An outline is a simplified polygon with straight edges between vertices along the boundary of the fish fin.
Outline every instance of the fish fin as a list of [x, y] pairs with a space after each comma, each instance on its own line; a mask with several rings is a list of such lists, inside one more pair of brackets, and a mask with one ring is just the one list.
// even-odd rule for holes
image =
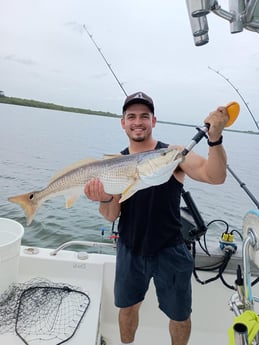
[[78, 198], [78, 196], [76, 195], [71, 196], [73, 197], [66, 198], [66, 208], [70, 208], [75, 202]]
[[76, 169], [82, 166], [82, 167], [86, 165], [94, 162], [98, 160], [97, 159], [91, 158], [87, 158], [73, 163], [67, 166], [59, 171], [53, 176], [49, 182], [49, 184], [53, 182], [57, 179], [59, 178], [68, 172], [74, 169]]
[[33, 191], [33, 192], [28, 193], [11, 197], [8, 198], [8, 201], [19, 204], [23, 209], [25, 213], [27, 222], [27, 225], [30, 225], [37, 211], [40, 207], [42, 203], [39, 201], [35, 201], [34, 195], [38, 192]]
[[135, 182], [132, 184], [126, 189], [122, 192], [121, 197], [119, 201], [119, 203], [121, 203], [129, 198], [133, 195], [138, 191], [137, 187], [137, 183]]
[[104, 154], [103, 157], [103, 159], [108, 159], [120, 157], [123, 155], [120, 154]]

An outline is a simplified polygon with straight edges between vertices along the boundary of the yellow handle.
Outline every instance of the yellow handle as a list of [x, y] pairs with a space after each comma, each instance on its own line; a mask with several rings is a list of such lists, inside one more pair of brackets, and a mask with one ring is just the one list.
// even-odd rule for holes
[[229, 127], [230, 126], [234, 123], [239, 114], [240, 110], [240, 108], [239, 103], [235, 102], [231, 102], [226, 105], [227, 111], [228, 111], [229, 119], [225, 127]]

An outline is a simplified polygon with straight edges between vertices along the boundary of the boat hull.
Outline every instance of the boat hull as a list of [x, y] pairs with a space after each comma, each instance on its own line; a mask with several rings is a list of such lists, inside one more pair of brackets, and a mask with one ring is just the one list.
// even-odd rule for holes
[[[90, 345], [101, 344], [101, 339], [108, 345], [120, 344], [118, 324], [118, 309], [114, 307], [113, 298], [113, 286], [116, 256], [112, 255], [89, 253], [79, 254], [79, 252], [63, 250], [53, 257], [51, 249], [38, 248], [38, 253], [32, 254], [33, 250], [21, 247], [19, 274], [18, 282], [26, 282], [35, 278], [42, 278], [50, 280], [56, 283], [64, 283], [78, 287], [88, 294], [91, 300], [90, 305], [77, 331], [68, 343], [72, 345]], [[213, 345], [228, 344], [228, 329], [232, 324], [234, 315], [229, 306], [229, 301], [233, 291], [224, 286], [220, 280], [202, 286], [194, 278], [193, 287], [192, 334], [189, 344], [196, 345], [206, 343]], [[168, 321], [167, 317], [159, 310], [153, 282], [151, 282], [150, 288], [140, 310], [140, 322], [136, 337], [136, 344], [155, 344], [159, 341], [161, 345], [169, 344]], [[0, 344], [18, 345], [22, 343], [16, 334], [0, 334]], [[235, 278], [234, 273], [228, 273], [223, 276], [229, 284], [234, 284]], [[205, 280], [215, 273], [201, 272], [200, 277]]]

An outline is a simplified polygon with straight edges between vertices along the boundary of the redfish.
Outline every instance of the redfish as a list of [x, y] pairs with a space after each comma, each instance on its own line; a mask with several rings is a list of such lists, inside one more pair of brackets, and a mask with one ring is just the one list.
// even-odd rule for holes
[[71, 207], [78, 197], [84, 194], [84, 188], [87, 182], [94, 178], [98, 178], [103, 183], [105, 192], [112, 194], [121, 194], [120, 202], [124, 201], [140, 190], [167, 182], [180, 162], [182, 162], [183, 157], [178, 150], [171, 148], [164, 148], [160, 149], [127, 155], [112, 155], [107, 158], [98, 160], [92, 159], [87, 159], [73, 164], [67, 167], [55, 175], [44, 190], [34, 191], [25, 194], [9, 197], [8, 200], [18, 204], [23, 208], [27, 219], [27, 226], [31, 223], [37, 211], [46, 200], [61, 195], [65, 196], [67, 208]]

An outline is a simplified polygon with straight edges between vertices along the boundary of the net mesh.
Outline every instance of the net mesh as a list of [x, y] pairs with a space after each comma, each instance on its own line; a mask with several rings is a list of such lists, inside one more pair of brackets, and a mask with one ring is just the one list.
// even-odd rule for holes
[[22, 339], [25, 344], [33, 343], [46, 342], [53, 340], [53, 344], [62, 344], [73, 336], [87, 310], [90, 303], [90, 299], [88, 295], [77, 287], [62, 283], [54, 283], [45, 279], [37, 278], [25, 283], [14, 284], [4, 293], [0, 297], [0, 334], [9, 333], [15, 333]]

